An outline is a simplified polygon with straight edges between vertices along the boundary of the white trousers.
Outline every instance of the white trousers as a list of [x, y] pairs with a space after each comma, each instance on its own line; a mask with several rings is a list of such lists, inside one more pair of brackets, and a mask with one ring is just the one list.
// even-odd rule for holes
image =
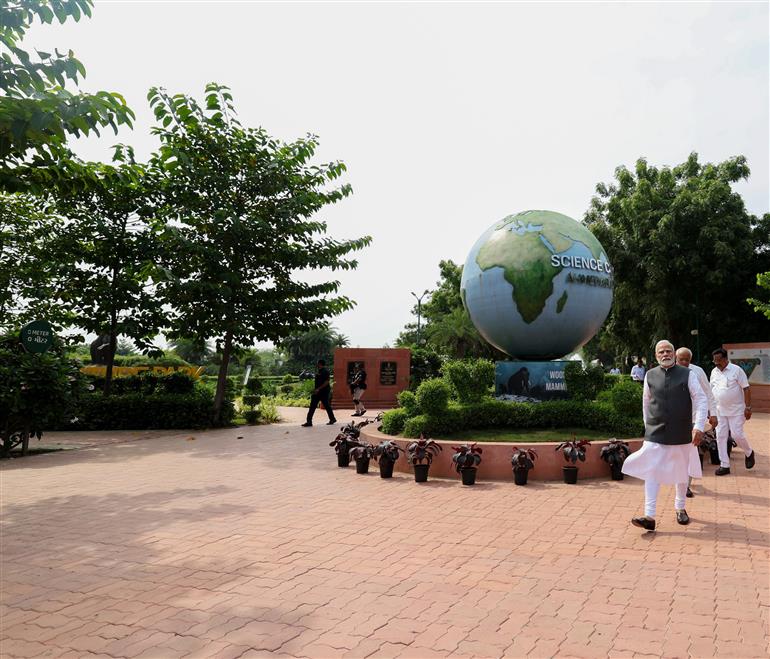
[[355, 405], [356, 412], [362, 412], [366, 411], [364, 406], [361, 401], [366, 390], [364, 389], [356, 388], [353, 392], [353, 398]]
[[752, 449], [747, 440], [744, 429], [745, 418], [742, 414], [735, 416], [718, 416], [718, 424], [716, 428], [716, 435], [721, 467], [730, 468], [730, 463], [727, 448], [728, 438], [728, 434], [731, 434], [736, 443], [743, 451], [746, 456], [752, 454]]
[[[649, 480], [645, 480], [645, 516], [654, 518], [656, 514], [657, 498], [660, 486], [657, 481]], [[685, 510], [685, 500], [687, 489], [687, 482], [675, 484], [675, 510]]]

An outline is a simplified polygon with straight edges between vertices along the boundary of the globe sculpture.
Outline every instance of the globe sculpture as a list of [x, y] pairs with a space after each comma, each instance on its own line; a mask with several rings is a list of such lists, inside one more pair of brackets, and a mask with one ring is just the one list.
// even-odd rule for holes
[[488, 342], [512, 357], [524, 360], [548, 360], [560, 358], [579, 348], [594, 336], [606, 318], [612, 303], [612, 270], [603, 247], [587, 228], [566, 215], [546, 210], [530, 210], [506, 217], [486, 230], [472, 248], [465, 263], [461, 283], [461, 295], [475, 327]]

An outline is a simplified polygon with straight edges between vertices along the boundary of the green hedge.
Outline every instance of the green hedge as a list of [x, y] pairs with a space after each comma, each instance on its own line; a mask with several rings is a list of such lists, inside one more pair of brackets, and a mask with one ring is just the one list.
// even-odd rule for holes
[[402, 408], [397, 408], [385, 412], [382, 419], [382, 432], [391, 435], [396, 435], [402, 432], [409, 417], [409, 414], [407, 410]]
[[[95, 393], [81, 398], [78, 414], [78, 421], [68, 428], [88, 430], [148, 429], [174, 429], [210, 427], [212, 423], [213, 409], [213, 396], [209, 390], [201, 387], [187, 394], [154, 393], [150, 394], [135, 392], [105, 397], [102, 393]], [[223, 420], [225, 424], [231, 423], [234, 416], [234, 407], [232, 401], [226, 400], [224, 405]]]
[[465, 359], [463, 360], [447, 360], [441, 368], [444, 379], [451, 388], [453, 397], [462, 403], [479, 403], [494, 389], [495, 375], [495, 366], [492, 361], [484, 359]]
[[610, 404], [570, 400], [535, 403], [512, 403], [494, 400], [488, 400], [480, 403], [470, 404], [452, 404], [440, 415], [420, 415], [407, 419], [405, 410], [393, 410], [385, 414], [391, 416], [388, 422], [383, 418], [383, 433], [398, 434], [398, 426], [403, 422], [403, 433], [405, 437], [418, 437], [421, 433], [427, 436], [437, 436], [467, 429], [503, 427], [526, 428], [547, 428], [582, 427], [625, 436], [642, 436], [644, 431], [641, 418], [625, 416], [616, 412]]

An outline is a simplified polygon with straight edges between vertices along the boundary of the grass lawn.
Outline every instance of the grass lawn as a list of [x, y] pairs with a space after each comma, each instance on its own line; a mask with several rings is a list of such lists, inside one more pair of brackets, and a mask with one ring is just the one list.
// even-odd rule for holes
[[[572, 439], [573, 435], [580, 439], [598, 440], [600, 441], [609, 439], [612, 435], [604, 431], [599, 431], [582, 428], [536, 429], [520, 429], [494, 428], [492, 429], [465, 430], [435, 438], [455, 441], [474, 442], [506, 442], [511, 443], [542, 442], [560, 442]], [[617, 437], [621, 439], [629, 439], [626, 437]]]

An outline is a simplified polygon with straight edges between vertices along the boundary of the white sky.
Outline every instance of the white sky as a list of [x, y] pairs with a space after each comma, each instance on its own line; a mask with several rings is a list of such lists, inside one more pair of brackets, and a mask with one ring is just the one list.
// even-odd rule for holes
[[89, 159], [110, 159], [109, 146], [119, 141], [133, 145], [142, 159], [157, 145], [148, 132], [153, 120], [144, 97], [153, 84], [201, 98], [205, 82], [216, 81], [231, 86], [242, 124], [262, 127], [285, 141], [313, 132], [321, 138], [319, 160], [344, 159], [355, 195], [323, 213], [333, 238], [373, 235], [373, 244], [359, 255], [359, 270], [341, 274], [342, 292], [358, 302], [357, 308], [331, 321], [357, 347], [391, 344], [407, 321], [414, 301], [410, 293], [434, 287], [443, 257], [462, 263], [474, 242], [488, 226], [508, 214], [532, 208], [555, 210], [581, 220], [598, 181], [610, 181], [615, 167], [645, 156], [652, 165], [678, 165], [695, 149], [703, 161], [719, 161], [740, 153], [747, 157], [753, 177], [737, 187], [752, 214], [769, 212], [769, 3], [691, 3], [401, 3], [113, 2], [97, 0], [92, 20], [33, 29], [24, 47], [73, 49], [89, 72], [82, 89], [120, 91], [137, 114], [135, 130], [75, 144], [80, 155]]

